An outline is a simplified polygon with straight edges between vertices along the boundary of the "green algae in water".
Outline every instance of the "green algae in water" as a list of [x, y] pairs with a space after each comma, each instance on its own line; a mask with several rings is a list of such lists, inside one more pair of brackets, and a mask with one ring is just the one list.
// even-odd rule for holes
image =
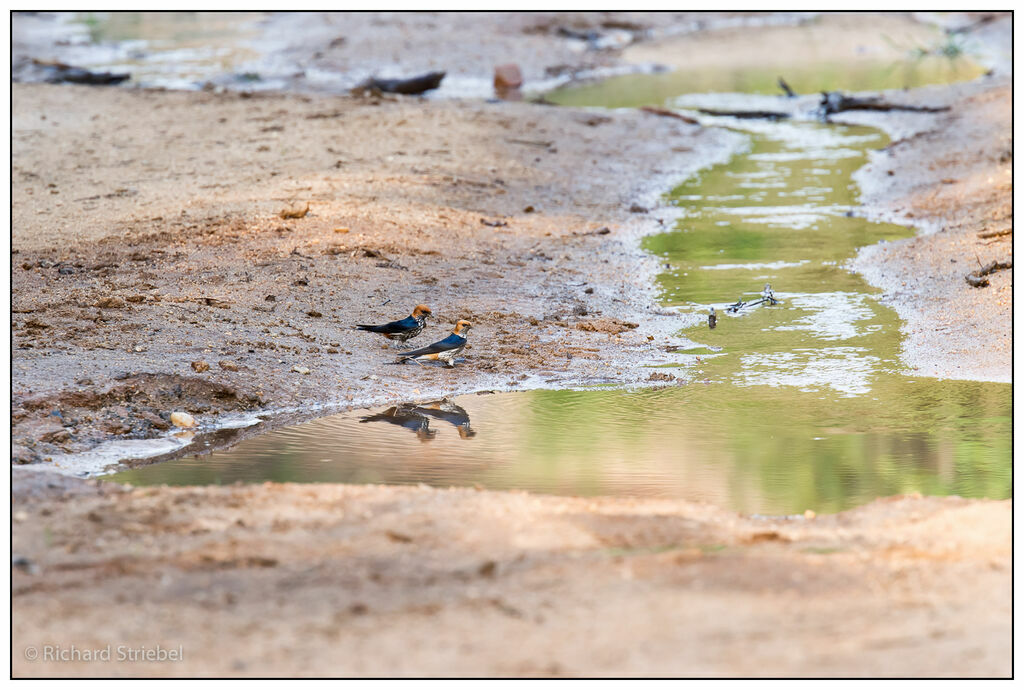
[[826, 15], [796, 26], [770, 26], [740, 30], [721, 28], [627, 48], [624, 58], [638, 64], [666, 64], [675, 66], [667, 71], [616, 76], [596, 82], [569, 85], [544, 95], [549, 101], [566, 106], [635, 107], [646, 105], [671, 105], [677, 97], [687, 94], [741, 93], [781, 96], [780, 75], [796, 93], [804, 95], [836, 90], [851, 92], [913, 88], [971, 80], [982, 75], [987, 70], [971, 58], [966, 40], [906, 18], [892, 15], [869, 17]]
[[[679, 356], [679, 376], [689, 379], [688, 385], [636, 390], [540, 391], [454, 399], [461, 413], [447, 419], [429, 415], [389, 424], [361, 422], [370, 413], [346, 413], [249, 439], [233, 449], [123, 472], [110, 479], [137, 485], [282, 481], [454, 485], [578, 495], [659, 496], [704, 501], [740, 511], [773, 514], [840, 511], [885, 496], [907, 493], [1001, 499], [1011, 496], [1011, 385], [916, 378], [899, 362], [900, 323], [895, 313], [877, 301], [877, 292], [843, 266], [861, 246], [911, 236], [910, 228], [866, 221], [854, 215], [858, 201], [850, 174], [865, 162], [867, 150], [887, 145], [886, 136], [874, 129], [809, 123], [747, 124], [750, 148], [727, 163], [704, 171], [669, 194], [682, 213], [673, 231], [646, 239], [645, 247], [675, 267], [657, 278], [663, 303], [687, 314], [705, 314], [709, 305], [719, 309], [719, 328], [708, 330], [703, 319], [683, 333], [696, 343]], [[727, 314], [728, 303], [756, 298], [764, 282], [771, 282], [782, 303]], [[600, 104], [616, 103], [606, 90]]]
[[[806, 123], [753, 129], [749, 151], [675, 189], [671, 197], [684, 211], [674, 231], [647, 239], [647, 247], [677, 267], [659, 278], [664, 303], [703, 315], [707, 307], [756, 296], [763, 282], [771, 281], [783, 303], [730, 315], [721, 310], [718, 329], [696, 326], [684, 332], [701, 347], [720, 348], [713, 357], [681, 353], [679, 375], [691, 379], [689, 385], [637, 390], [539, 391], [455, 399], [465, 416], [413, 420], [410, 426], [359, 422], [368, 413], [347, 413], [247, 440], [234, 449], [123, 472], [112, 479], [132, 484], [195, 484], [276, 481], [458, 485], [577, 495], [659, 496], [704, 501], [745, 512], [776, 514], [838, 511], [901, 492], [1000, 499], [1010, 497], [1011, 445], [1011, 385], [913, 378], [899, 364], [899, 319], [876, 299], [876, 291], [841, 266], [863, 243], [908, 236], [910, 229], [847, 216], [857, 199], [849, 174], [863, 163], [866, 150], [887, 144], [877, 130]], [[458, 432], [452, 419], [463, 420], [475, 433]]]
[[836, 90], [851, 92], [901, 89], [970, 80], [984, 73], [986, 69], [965, 58], [953, 60], [936, 56], [897, 62], [870, 62], [864, 63], [816, 62], [810, 65], [778, 65], [761, 68], [711, 69], [677, 69], [665, 72], [616, 76], [594, 83], [565, 87], [544, 95], [550, 102], [565, 106], [636, 107], [644, 105], [670, 105], [675, 98], [684, 94], [721, 93], [741, 93], [777, 95], [782, 93], [778, 83], [779, 75], [785, 75], [786, 82], [799, 94], [813, 94]]
[[195, 485], [243, 482], [329, 482], [474, 486], [574, 495], [611, 495], [680, 498], [703, 501], [746, 512], [787, 515], [811, 509], [823, 514], [859, 505], [878, 497], [911, 492], [997, 498], [1009, 497], [1010, 445], [1010, 387], [968, 382], [946, 382], [938, 389], [934, 381], [896, 377], [887, 393], [900, 401], [879, 415], [879, 402], [869, 397], [846, 399], [828, 393], [758, 387], [738, 390], [729, 386], [700, 384], [628, 391], [542, 391], [456, 398], [476, 434], [467, 437], [444, 420], [429, 419], [429, 441], [421, 428], [359, 421], [377, 411], [345, 413], [246, 440], [233, 449], [122, 472], [111, 479], [135, 485]]
[[[702, 328], [689, 336], [722, 355], [703, 362], [704, 378], [739, 386], [762, 385], [815, 390], [826, 386], [848, 397], [870, 393], [878, 381], [901, 370], [899, 320], [892, 310], [878, 303], [875, 290], [843, 266], [861, 246], [911, 236], [911, 229], [855, 217], [857, 197], [849, 176], [865, 162], [866, 150], [887, 145], [886, 136], [871, 128], [801, 123], [752, 126], [749, 152], [708, 170], [673, 190], [669, 197], [682, 211], [675, 231], [647, 238], [644, 246], [674, 267], [657, 278], [663, 302], [693, 313], [705, 313], [710, 305], [719, 310], [719, 326], [714, 330]], [[751, 307], [731, 315], [725, 308], [735, 302], [756, 300], [764, 283], [771, 283], [780, 305]]]

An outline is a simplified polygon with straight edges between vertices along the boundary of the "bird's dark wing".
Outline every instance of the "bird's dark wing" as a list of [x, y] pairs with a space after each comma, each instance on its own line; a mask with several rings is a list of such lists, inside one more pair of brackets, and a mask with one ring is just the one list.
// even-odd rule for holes
[[408, 352], [400, 353], [400, 357], [411, 357], [439, 353], [454, 349], [465, 343], [466, 339], [454, 333], [444, 339], [419, 349]]
[[447, 422], [455, 426], [470, 425], [470, 418], [465, 409], [460, 406], [454, 406], [454, 409], [448, 410], [434, 408], [420, 407], [416, 408], [417, 412], [423, 415]]
[[381, 325], [357, 325], [356, 329], [379, 333], [392, 334], [405, 332], [413, 328], [417, 325], [417, 321], [411, 316], [391, 322]]
[[424, 432], [432, 437], [437, 431], [429, 429], [429, 419], [424, 415], [420, 413], [417, 407], [410, 405], [392, 406], [384, 411], [374, 415], [362, 417], [360, 423], [376, 422], [381, 421], [400, 426], [418, 432]]

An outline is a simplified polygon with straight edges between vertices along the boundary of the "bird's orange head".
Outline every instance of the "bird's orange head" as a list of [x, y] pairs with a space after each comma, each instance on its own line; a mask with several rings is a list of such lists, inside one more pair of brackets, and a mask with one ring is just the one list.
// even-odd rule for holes
[[459, 320], [455, 326], [454, 333], [458, 335], [465, 336], [468, 331], [472, 328], [472, 324], [466, 320]]
[[422, 316], [432, 316], [432, 311], [428, 306], [420, 304], [415, 307], [411, 315], [415, 318]]

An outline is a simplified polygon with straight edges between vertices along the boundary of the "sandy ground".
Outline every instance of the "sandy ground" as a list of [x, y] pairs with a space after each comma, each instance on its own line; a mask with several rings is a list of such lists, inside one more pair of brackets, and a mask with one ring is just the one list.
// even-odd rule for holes
[[[502, 492], [332, 485], [280, 485], [124, 490], [107, 484], [102, 492], [59, 498], [17, 496], [14, 506], [13, 675], [388, 676], [1009, 676], [1011, 667], [1011, 503], [932, 498], [885, 499], [839, 515], [793, 520], [750, 519], [709, 506], [673, 501], [566, 498]], [[80, 650], [112, 647], [113, 661], [28, 661], [25, 650], [73, 646]], [[184, 662], [138, 663], [115, 660], [118, 646], [181, 649]]]
[[[36, 464], [111, 439], [163, 434], [169, 411], [187, 409], [208, 427], [233, 411], [281, 411], [318, 401], [341, 407], [473, 390], [602, 381], [642, 381], [684, 323], [658, 308], [649, 280], [658, 264], [638, 251], [635, 238], [658, 227], [658, 210], [629, 212], [675, 178], [728, 156], [736, 140], [727, 133], [636, 112], [593, 113], [525, 104], [113, 90], [20, 84], [13, 86], [12, 458]], [[14, 675], [685, 675], [1004, 676], [1010, 674], [1010, 503], [905, 497], [814, 520], [758, 520], [684, 502], [597, 500], [422, 488], [277, 485], [131, 490], [18, 471], [14, 472]], [[939, 136], [910, 133], [872, 163], [874, 178], [906, 182], [865, 189], [866, 212], [942, 219], [948, 230], [875, 251], [903, 253], [896, 272], [958, 284], [947, 310], [1001, 314], [1005, 271], [985, 289], [961, 290], [967, 244], [956, 247], [956, 274], [925, 248], [960, 233], [965, 241], [1009, 207], [1003, 172], [1009, 85], [999, 76], [967, 88], [935, 126], [958, 125]], [[465, 361], [454, 370], [386, 365], [395, 353], [348, 324], [400, 316], [419, 301], [431, 304], [438, 319], [418, 342], [425, 343], [460, 317], [476, 323]], [[29, 661], [27, 647], [72, 646], [183, 646], [184, 664]], [[885, 288], [896, 309], [923, 302], [901, 285]], [[946, 333], [972, 334], [973, 322], [949, 319]], [[1010, 335], [1008, 326], [991, 350], [1000, 354]], [[279, 214], [309, 204], [301, 219]], [[987, 247], [1003, 257], [1002, 240]]]
[[921, 101], [954, 106], [948, 113], [929, 117], [931, 121], [916, 134], [897, 139], [857, 174], [871, 216], [918, 227], [920, 234], [915, 238], [864, 248], [853, 265], [873, 284], [885, 290], [884, 302], [894, 307], [904, 322], [903, 359], [922, 376], [1009, 382], [1012, 378], [1012, 270], [1003, 270], [989, 276], [990, 286], [974, 288], [965, 281], [965, 275], [995, 261], [1012, 263], [1012, 88], [1009, 78], [996, 77], [968, 87], [922, 95]]
[[[15, 458], [31, 461], [89, 447], [102, 439], [160, 433], [168, 413], [181, 408], [209, 423], [226, 410], [283, 409], [316, 402], [358, 406], [400, 398], [571, 382], [642, 381], [651, 373], [639, 365], [656, 361], [681, 340], [670, 335], [685, 324], [676, 313], [659, 309], [649, 280], [657, 262], [641, 255], [633, 240], [642, 222], [658, 227], [652, 215], [628, 210], [658, 178], [669, 179], [728, 156], [738, 140], [734, 135], [640, 112], [607, 115], [514, 103], [456, 102], [130, 91], [15, 84], [13, 311]], [[433, 307], [434, 322], [411, 346], [442, 338], [459, 318], [475, 324], [464, 362], [456, 369], [391, 365], [398, 350], [382, 348], [380, 336], [352, 330], [351, 325], [400, 319], [421, 302]], [[281, 219], [280, 212], [310, 206], [301, 219]], [[674, 157], [665, 158], [665, 141], [674, 142]], [[191, 363], [206, 362], [211, 368], [197, 373]]]

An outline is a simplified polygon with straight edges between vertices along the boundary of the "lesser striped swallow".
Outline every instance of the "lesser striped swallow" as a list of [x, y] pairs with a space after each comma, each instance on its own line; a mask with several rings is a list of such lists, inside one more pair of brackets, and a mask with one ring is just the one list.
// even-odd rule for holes
[[467, 335], [472, 326], [467, 320], [459, 320], [456, 325], [453, 333], [444, 339], [422, 348], [409, 352], [401, 353], [397, 362], [402, 363], [409, 360], [418, 362], [422, 360], [435, 360], [442, 361], [447, 367], [452, 368], [456, 357], [461, 353], [467, 342]]
[[421, 403], [402, 403], [377, 414], [361, 418], [361, 423], [382, 421], [412, 430], [422, 442], [432, 440], [438, 432], [429, 427], [430, 418], [446, 421], [457, 428], [460, 438], [467, 439], [476, 436], [476, 431], [471, 428], [469, 415], [464, 408], [445, 398], [444, 399]]
[[469, 415], [465, 409], [446, 398], [420, 404], [416, 408], [419, 413], [430, 417], [448, 422], [456, 427], [461, 439], [471, 438], [476, 435], [476, 431], [471, 428]]
[[420, 334], [425, 327], [426, 319], [432, 315], [431, 309], [424, 305], [417, 305], [408, 317], [381, 325], [358, 325], [354, 327], [358, 330], [369, 331], [383, 335], [390, 340], [396, 340], [404, 342]]
[[407, 405], [403, 404], [391, 407], [381, 413], [361, 418], [360, 423], [382, 421], [404, 427], [414, 432], [419, 439], [424, 442], [431, 440], [436, 436], [437, 431], [429, 428], [430, 420], [424, 415], [420, 413], [414, 405]]

